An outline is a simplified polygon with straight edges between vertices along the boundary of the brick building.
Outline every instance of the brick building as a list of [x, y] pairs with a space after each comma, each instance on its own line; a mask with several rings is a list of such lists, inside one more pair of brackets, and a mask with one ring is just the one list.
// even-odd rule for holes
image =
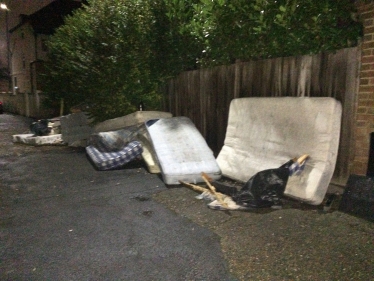
[[43, 69], [43, 63], [47, 58], [47, 48], [45, 43], [47, 39], [54, 31], [58, 27], [63, 24], [63, 18], [74, 10], [81, 6], [80, 1], [66, 0], [56, 0], [31, 15], [20, 15], [20, 23], [10, 30], [10, 42], [12, 58], [11, 59], [11, 74], [13, 94], [22, 93], [29, 93], [33, 94], [38, 91], [42, 91], [42, 84], [37, 77]]
[[356, 122], [354, 144], [355, 142], [355, 156], [353, 160], [351, 171], [352, 174], [359, 174], [363, 175], [367, 173], [369, 159], [370, 145], [370, 136], [373, 131], [374, 133], [374, 1], [356, 1], [359, 15], [364, 27], [364, 35], [361, 46], [361, 65], [359, 79], [359, 88], [356, 101]]

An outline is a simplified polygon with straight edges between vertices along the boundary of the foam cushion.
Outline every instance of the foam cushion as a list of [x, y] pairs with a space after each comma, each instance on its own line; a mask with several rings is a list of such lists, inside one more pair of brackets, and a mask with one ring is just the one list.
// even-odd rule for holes
[[221, 172], [212, 151], [208, 146], [205, 140], [190, 119], [186, 117], [174, 117], [170, 118], [164, 118], [146, 121], [146, 127], [148, 132], [161, 169], [162, 176], [165, 183], [171, 185], [180, 184], [179, 180], [196, 183], [203, 181], [200, 173], [204, 172], [214, 179], [219, 179], [221, 176]]
[[256, 173], [263, 170], [278, 167], [290, 159], [306, 154], [310, 155], [303, 173], [298, 176], [290, 176], [284, 194], [317, 206], [322, 202], [333, 174], [335, 167], [339, 143], [342, 108], [340, 103], [332, 98], [315, 98], [281, 97], [279, 98], [242, 98], [231, 100], [228, 123], [224, 145], [217, 158], [218, 163], [224, 176], [237, 180], [245, 182]]

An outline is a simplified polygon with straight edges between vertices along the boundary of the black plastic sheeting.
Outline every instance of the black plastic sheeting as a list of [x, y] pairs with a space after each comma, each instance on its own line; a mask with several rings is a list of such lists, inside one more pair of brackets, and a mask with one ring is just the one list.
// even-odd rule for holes
[[44, 136], [48, 135], [51, 131], [51, 130], [48, 126], [49, 120], [47, 119], [43, 119], [36, 122], [33, 122], [30, 126], [30, 131], [36, 136]]
[[290, 173], [290, 166], [295, 163], [294, 160], [290, 160], [278, 168], [265, 170], [257, 173], [248, 180], [239, 191], [235, 187], [222, 184], [218, 182], [212, 182], [217, 191], [230, 196], [238, 204], [245, 207], [256, 208], [263, 208], [277, 206], [281, 206], [282, 204], [281, 199], [284, 193]]

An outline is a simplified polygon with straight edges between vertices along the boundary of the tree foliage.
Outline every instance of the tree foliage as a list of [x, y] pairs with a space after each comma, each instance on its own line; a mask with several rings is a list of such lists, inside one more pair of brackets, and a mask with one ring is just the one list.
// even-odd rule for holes
[[58, 29], [49, 42], [50, 56], [49, 73], [46, 78], [48, 83], [48, 92], [51, 99], [64, 98], [69, 106], [85, 101], [90, 104], [91, 114], [99, 121], [134, 112], [140, 100], [146, 104], [147, 109], [159, 109], [162, 97], [158, 90], [160, 84], [182, 71], [222, 64], [231, 63], [237, 59], [244, 60], [316, 53], [321, 51], [338, 49], [355, 45], [361, 34], [361, 24], [355, 19], [354, 6], [350, 0], [174, 0], [88, 0], [88, 4], [67, 18], [64, 25]]
[[348, 0], [254, 0], [250, 1], [244, 0], [201, 0], [202, 5], [194, 5], [194, 18], [191, 24], [191, 31], [204, 42], [205, 49], [201, 60], [202, 65], [211, 65], [231, 62], [237, 59], [245, 60], [316, 53], [328, 50], [334, 50], [355, 45], [361, 33], [362, 26], [355, 17], [355, 11], [352, 1]]
[[69, 106], [85, 101], [90, 104], [90, 113], [99, 121], [127, 114], [136, 110], [136, 106], [142, 101], [150, 108], [157, 108], [160, 102], [161, 96], [156, 90], [157, 78], [151, 72], [153, 59], [151, 34], [154, 20], [148, 0], [129, 1], [125, 0], [90, 0], [88, 5], [76, 12], [65, 20], [65, 24], [58, 29], [49, 42], [50, 63], [48, 67], [49, 73], [47, 77], [49, 93], [52, 97], [63, 97]]

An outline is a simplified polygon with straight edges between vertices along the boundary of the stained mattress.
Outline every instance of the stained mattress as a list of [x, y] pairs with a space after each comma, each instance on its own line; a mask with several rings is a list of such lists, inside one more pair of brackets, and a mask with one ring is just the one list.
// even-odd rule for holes
[[232, 100], [230, 106], [227, 130], [224, 145], [217, 158], [218, 163], [224, 176], [237, 180], [245, 182], [252, 176], [260, 171], [277, 167], [289, 159], [305, 154], [310, 155], [303, 172], [299, 175], [290, 177], [284, 194], [316, 206], [321, 203], [325, 195], [334, 171], [337, 157], [339, 142], [342, 110], [341, 105], [338, 101], [332, 98], [316, 98], [282, 97], [280, 98], [241, 98]]
[[92, 145], [86, 147], [86, 152], [89, 157], [98, 170], [106, 170], [117, 169], [122, 167], [126, 164], [140, 156], [143, 151], [142, 147], [140, 142], [135, 141], [130, 142], [120, 150], [116, 151], [105, 151], [105, 148], [102, 147], [98, 148]]
[[160, 169], [157, 162], [152, 146], [150, 142], [147, 130], [145, 128], [145, 124], [132, 125], [118, 131], [101, 132], [92, 134], [89, 140], [89, 144], [93, 146], [102, 152], [116, 152], [123, 149], [126, 145], [128, 143], [135, 140], [140, 142], [143, 150], [141, 155], [150, 173], [160, 173]]
[[146, 122], [146, 127], [161, 170], [161, 174], [165, 183], [171, 185], [180, 184], [179, 180], [192, 183], [202, 182], [201, 172], [204, 172], [214, 179], [219, 179], [221, 176], [221, 172], [213, 153], [203, 137], [190, 119], [186, 117], [174, 117], [170, 118], [153, 119]]

